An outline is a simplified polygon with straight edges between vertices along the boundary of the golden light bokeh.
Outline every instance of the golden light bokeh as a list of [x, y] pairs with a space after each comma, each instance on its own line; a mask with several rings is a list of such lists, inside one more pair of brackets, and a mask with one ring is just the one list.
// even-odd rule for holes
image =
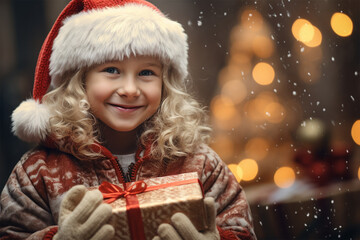
[[277, 186], [281, 188], [286, 188], [290, 187], [294, 184], [295, 180], [295, 174], [294, 170], [290, 167], [281, 167], [275, 172], [274, 177], [274, 181]]
[[334, 32], [338, 35], [342, 37], [346, 37], [351, 35], [353, 30], [353, 23], [350, 17], [343, 13], [337, 12], [333, 14], [330, 21], [331, 26]]
[[320, 45], [322, 41], [322, 34], [320, 30], [310, 22], [308, 20], [300, 18], [300, 19], [295, 20], [292, 26], [292, 33], [295, 38], [299, 41], [303, 42], [306, 46], [311, 47], [316, 47]]
[[242, 180], [246, 181], [250, 181], [254, 179], [257, 176], [258, 172], [258, 165], [256, 161], [252, 159], [244, 159], [240, 161], [238, 165], [242, 170], [243, 176], [242, 175]]
[[360, 181], [360, 166], [358, 169], [358, 178]]
[[304, 43], [310, 42], [313, 38], [315, 34], [315, 30], [312, 24], [310, 23], [304, 23], [299, 30], [299, 41], [303, 42]]
[[237, 165], [239, 164], [229, 164], [228, 167], [235, 177], [238, 182], [240, 182], [242, 180], [243, 174], [243, 173], [242, 169]]
[[242, 81], [238, 80], [229, 80], [231, 81], [227, 81], [222, 87], [221, 91], [221, 95], [230, 99], [234, 102], [232, 103], [239, 104], [246, 96], [247, 92], [246, 87]]
[[218, 95], [213, 98], [210, 104], [210, 108], [213, 115], [216, 119], [223, 120], [228, 120], [234, 117], [236, 113], [236, 111], [234, 103], [230, 98], [220, 95]]
[[360, 145], [360, 120], [356, 120], [352, 126], [351, 131], [351, 135], [354, 142], [358, 145]]
[[247, 102], [244, 107], [244, 111], [245, 111], [247, 116], [252, 120], [258, 122], [263, 120], [264, 119], [264, 115], [262, 111], [262, 109], [266, 106], [263, 104], [265, 104], [263, 100], [261, 99], [256, 98]]
[[210, 144], [211, 148], [216, 152], [217, 152], [220, 157], [225, 161], [233, 157], [234, 155], [235, 148], [234, 146], [234, 142], [228, 136], [224, 135], [217, 135]]
[[253, 78], [255, 82], [261, 85], [268, 85], [272, 83], [274, 79], [275, 75], [275, 73], [274, 69], [270, 64], [263, 62], [258, 62], [254, 67], [252, 73]]
[[239, 67], [233, 64], [229, 64], [220, 71], [218, 77], [218, 81], [221, 86], [225, 84], [226, 82], [234, 80], [238, 80], [241, 81], [242, 71]]
[[[231, 54], [228, 62], [228, 66], [232, 66], [233, 67], [229, 69], [236, 68], [239, 70], [235, 70], [241, 72], [235, 77], [240, 80], [242, 77], [243, 79], [244, 74], [249, 74], [251, 70], [252, 65], [251, 64], [251, 56], [250, 58], [249, 54], [241, 53], [233, 53], [235, 54]], [[231, 79], [226, 79], [229, 80]]]
[[274, 50], [274, 48], [273, 43], [270, 38], [261, 35], [255, 37], [252, 42], [252, 49], [256, 55], [260, 58], [268, 58], [273, 54]]
[[[292, 26], [292, 33], [296, 40], [297, 39], [298, 41], [302, 41], [300, 39], [300, 33], [301, 29], [305, 26], [312, 25], [308, 20], [300, 18], [300, 19], [295, 20]], [[306, 28], [301, 31], [305, 32]]]
[[252, 32], [246, 31], [240, 26], [236, 26], [231, 32], [230, 39], [231, 45], [230, 50], [231, 54], [240, 53], [252, 54], [250, 47], [253, 40], [254, 35]]
[[322, 41], [322, 36], [321, 32], [317, 27], [313, 26], [314, 33], [312, 39], [311, 39], [308, 41], [303, 43], [307, 46], [310, 47], [316, 47], [320, 45], [321, 45]]
[[246, 28], [246, 30], [258, 31], [262, 29], [263, 25], [263, 18], [262, 16], [257, 10], [253, 9], [245, 9], [241, 14], [241, 23], [244, 28]]
[[[270, 117], [271, 119], [271, 113], [267, 112], [268, 106], [270, 105], [270, 109], [272, 109], [271, 105], [270, 104], [278, 102], [278, 99], [276, 95], [271, 92], [264, 91], [256, 97], [256, 98], [249, 101], [244, 105], [244, 110], [246, 111], [247, 115], [250, 119], [254, 121], [258, 121], [269, 120]], [[274, 113], [273, 116], [275, 121], [276, 119], [275, 117], [278, 115]], [[279, 113], [284, 112], [285, 110], [280, 109]], [[274, 110], [270, 110], [274, 112], [276, 111]]]
[[232, 118], [228, 119], [224, 119], [212, 118], [213, 127], [218, 128], [216, 129], [222, 130], [231, 131], [237, 128], [241, 127], [241, 116], [239, 112], [236, 112], [234, 116]]
[[267, 155], [269, 150], [269, 143], [266, 139], [258, 137], [254, 138], [253, 138], [248, 141], [245, 146], [245, 151], [246, 155], [254, 159], [260, 160], [264, 159]]
[[276, 102], [271, 102], [267, 104], [265, 108], [265, 115], [267, 120], [272, 123], [279, 123], [283, 121], [284, 119], [286, 114], [285, 109], [280, 103]]

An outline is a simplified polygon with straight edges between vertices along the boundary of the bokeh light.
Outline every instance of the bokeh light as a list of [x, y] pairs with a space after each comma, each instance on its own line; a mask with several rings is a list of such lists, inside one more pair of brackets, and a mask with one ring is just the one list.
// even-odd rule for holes
[[301, 19], [299, 19], [295, 20], [292, 26], [292, 33], [295, 38], [299, 41], [303, 42], [306, 46], [311, 47], [316, 47], [320, 45], [322, 41], [322, 35], [320, 30], [310, 22], [308, 20], [299, 18]]
[[226, 97], [230, 99], [236, 104], [240, 103], [246, 96], [247, 90], [246, 92], [246, 87], [242, 81], [238, 80], [230, 80], [225, 83], [222, 88], [221, 91], [222, 96]]
[[268, 58], [273, 54], [274, 50], [273, 44], [270, 38], [261, 35], [255, 37], [252, 42], [252, 48], [255, 54], [260, 58]]
[[336, 34], [342, 37], [346, 37], [351, 35], [353, 30], [353, 23], [350, 17], [343, 13], [337, 12], [332, 15], [330, 23], [333, 30]]
[[358, 145], [360, 145], [360, 120], [356, 120], [352, 126], [351, 131], [351, 135], [354, 142]]
[[266, 139], [259, 137], [255, 137], [257, 138], [253, 138], [248, 141], [245, 146], [245, 151], [246, 155], [254, 159], [260, 160], [264, 159], [267, 155], [269, 150], [269, 143]]
[[[303, 36], [306, 32], [307, 27], [304, 28], [304, 26], [312, 26], [312, 25], [308, 20], [300, 18], [300, 19], [295, 20], [292, 26], [292, 33], [296, 40], [297, 39], [298, 41], [302, 41], [300, 35], [300, 31], [302, 30], [303, 34], [302, 32]], [[311, 28], [310, 29], [311, 31]]]
[[[239, 75], [237, 75], [237, 79], [240, 79], [241, 76], [243, 76], [243, 74], [248, 74], [251, 70], [251, 58], [249, 54], [238, 52], [234, 53], [232, 53], [230, 58], [229, 59], [229, 66], [237, 67], [236, 68], [241, 71]], [[232, 69], [231, 67], [230, 69]]]
[[241, 23], [244, 28], [246, 28], [246, 30], [258, 31], [262, 29], [263, 25], [263, 18], [262, 16], [257, 10], [253, 9], [247, 9], [243, 11], [241, 15]]
[[246, 112], [246, 116], [250, 118], [253, 121], [259, 122], [263, 120], [264, 118], [263, 109], [265, 108], [265, 104], [267, 104], [260, 98], [255, 98], [255, 99], [248, 101], [244, 107], [244, 111]]
[[253, 78], [255, 81], [257, 83], [261, 85], [268, 85], [272, 83], [274, 79], [275, 75], [275, 72], [273, 68], [270, 64], [263, 62], [259, 62], [261, 63], [257, 63], [253, 69], [252, 74]]
[[360, 181], [360, 166], [358, 169], [358, 178]]
[[237, 66], [232, 64], [223, 68], [219, 73], [218, 77], [218, 81], [221, 86], [225, 84], [225, 83], [229, 81], [236, 80], [241, 81], [242, 71], [239, 66]]
[[290, 167], [281, 167], [275, 172], [274, 177], [274, 181], [277, 186], [281, 188], [287, 188], [292, 186], [295, 180], [295, 174], [294, 170]]
[[229, 98], [224, 96], [215, 96], [212, 100], [210, 106], [212, 113], [214, 117], [220, 120], [226, 120], [230, 119], [235, 116], [236, 112], [235, 106], [233, 101]]
[[282, 122], [285, 117], [285, 109], [280, 103], [276, 102], [271, 102], [266, 105], [265, 110], [266, 119], [270, 122], [273, 123], [278, 123]]
[[238, 164], [229, 164], [228, 167], [235, 177], [238, 182], [240, 182], [241, 181], [243, 176], [243, 172], [241, 168], [240, 168]]
[[254, 179], [257, 176], [258, 172], [258, 165], [256, 161], [252, 159], [244, 159], [240, 161], [238, 165], [242, 170], [243, 176], [242, 175], [242, 180], [246, 181], [250, 181]]
[[235, 147], [234, 146], [234, 142], [226, 135], [217, 135], [210, 144], [212, 149], [214, 149], [215, 153], [216, 151], [220, 157], [225, 161], [226, 161], [232, 158], [234, 154]]
[[299, 31], [299, 40], [304, 43], [309, 42], [312, 40], [315, 34], [315, 30], [312, 24], [310, 23], [306, 23], [302, 25]]
[[260, 94], [254, 99], [248, 101], [244, 107], [244, 109], [246, 112], [248, 117], [252, 120], [257, 122], [262, 121], [266, 119], [268, 120], [270, 116], [266, 109], [268, 108], [269, 104], [279, 101], [276, 95], [271, 92], [267, 92], [265, 91]]
[[320, 45], [322, 41], [322, 36], [321, 32], [317, 27], [313, 26], [314, 33], [312, 39], [306, 42], [304, 42], [305, 45], [309, 47], [316, 47]]
[[240, 113], [237, 111], [233, 117], [228, 119], [224, 119], [212, 118], [213, 127], [217, 128], [216, 129], [228, 131], [232, 131], [240, 127], [242, 122], [241, 119], [242, 119]]

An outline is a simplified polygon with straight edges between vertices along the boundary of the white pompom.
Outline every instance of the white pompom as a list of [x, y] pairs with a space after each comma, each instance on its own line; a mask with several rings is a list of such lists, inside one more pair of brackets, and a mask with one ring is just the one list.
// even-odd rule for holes
[[38, 143], [45, 140], [49, 131], [49, 124], [50, 114], [48, 108], [43, 104], [33, 99], [29, 99], [24, 101], [13, 111], [12, 116], [12, 129], [13, 133], [21, 139], [27, 142], [31, 142]]

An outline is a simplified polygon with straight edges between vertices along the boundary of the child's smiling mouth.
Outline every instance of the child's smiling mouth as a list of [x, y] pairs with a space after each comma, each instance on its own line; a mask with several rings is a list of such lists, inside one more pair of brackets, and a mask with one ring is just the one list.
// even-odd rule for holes
[[143, 107], [142, 105], [125, 105], [117, 104], [109, 103], [110, 106], [114, 107], [119, 110], [121, 111], [130, 112], [135, 111]]

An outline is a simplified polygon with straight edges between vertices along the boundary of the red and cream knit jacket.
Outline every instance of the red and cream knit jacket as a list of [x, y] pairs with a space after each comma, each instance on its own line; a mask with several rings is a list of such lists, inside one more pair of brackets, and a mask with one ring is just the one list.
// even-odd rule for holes
[[[100, 147], [105, 158], [91, 161], [78, 160], [73, 156], [53, 148], [41, 146], [25, 154], [15, 167], [12, 172], [1, 194], [0, 205], [0, 239], [50, 239], [57, 229], [59, 207], [64, 194], [72, 187], [80, 184], [89, 187], [97, 187], [105, 180], [115, 184], [123, 183], [124, 178], [116, 159], [106, 148]], [[256, 239], [253, 228], [250, 210], [244, 192], [225, 164], [221, 160], [216, 153], [206, 145], [202, 145], [192, 156], [165, 164], [156, 162], [150, 158], [141, 149], [136, 155], [136, 163], [131, 176], [131, 181], [190, 172], [197, 172], [204, 187], [205, 196], [214, 197], [216, 202], [217, 214], [216, 222], [222, 239]]]

